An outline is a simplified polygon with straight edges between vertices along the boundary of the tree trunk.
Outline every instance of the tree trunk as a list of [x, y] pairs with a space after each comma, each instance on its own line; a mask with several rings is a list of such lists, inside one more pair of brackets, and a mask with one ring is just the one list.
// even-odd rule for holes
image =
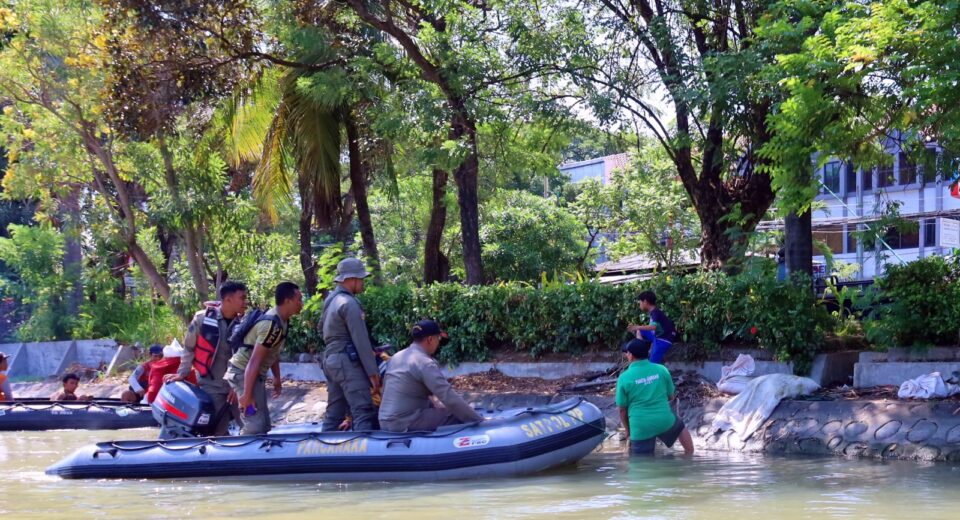
[[[184, 252], [193, 283], [200, 301], [205, 301], [209, 299], [209, 285], [207, 277], [204, 272], [200, 237], [192, 218], [183, 218], [183, 224]], [[159, 147], [164, 165], [166, 183], [175, 208], [182, 212], [184, 203], [181, 198], [172, 155], [162, 137], [159, 141]]]
[[310, 183], [307, 194], [308, 198], [304, 199], [305, 203], [313, 203], [313, 213], [317, 229], [322, 235], [335, 242], [342, 242], [344, 237], [342, 235], [343, 205], [339, 184], [329, 193], [325, 196]]
[[[136, 226], [136, 217], [126, 181], [121, 177], [113, 160], [111, 151], [103, 146], [93, 132], [94, 125], [88, 124], [83, 127], [81, 136], [88, 152], [98, 160], [103, 167], [102, 171], [94, 167], [92, 173], [94, 178], [93, 187], [108, 201], [112, 201], [109, 205], [118, 215], [122, 223], [120, 224], [125, 240], [128, 252], [141, 269], [153, 287], [165, 301], [170, 302], [170, 287], [167, 281], [160, 273], [153, 262], [138, 244]], [[181, 314], [181, 319], [188, 320], [188, 316]]]
[[61, 230], [65, 238], [65, 245], [63, 262], [65, 279], [69, 281], [71, 288], [65, 298], [67, 311], [70, 316], [77, 316], [84, 297], [82, 278], [82, 249], [80, 239], [81, 230], [80, 215], [80, 187], [72, 183], [68, 192], [60, 198], [60, 207], [62, 226]]
[[311, 183], [301, 174], [298, 178], [298, 186], [300, 197], [301, 209], [299, 221], [299, 238], [300, 244], [299, 259], [305, 282], [305, 292], [311, 295], [315, 294], [319, 283], [316, 263], [313, 258], [312, 235], [313, 209]]
[[728, 233], [730, 225], [727, 221], [720, 220], [728, 214], [728, 210], [717, 199], [713, 201], [702, 201], [695, 205], [701, 224], [701, 264], [708, 269], [722, 269], [731, 255], [732, 242]]
[[367, 262], [367, 268], [374, 274], [374, 283], [379, 285], [382, 281], [378, 249], [367, 198], [367, 180], [366, 169], [362, 153], [359, 132], [349, 108], [345, 113], [344, 119], [348, 141], [349, 163], [349, 172], [353, 197], [359, 224], [363, 248]]
[[813, 252], [812, 229], [812, 213], [808, 210], [800, 216], [795, 213], [788, 214], [785, 219], [785, 265], [788, 276], [797, 273], [802, 273], [812, 277], [812, 260]]
[[[151, 284], [164, 300], [170, 302], [170, 286], [157, 269], [144, 250], [137, 244], [135, 240], [128, 240], [127, 245], [131, 255]], [[182, 315], [181, 318], [187, 321], [187, 316]]]
[[482, 249], [479, 236], [479, 209], [478, 182], [479, 166], [475, 123], [466, 113], [462, 100], [457, 100], [451, 103], [461, 108], [454, 115], [451, 134], [454, 139], [466, 138], [469, 150], [467, 155], [455, 171], [454, 175], [458, 190], [458, 203], [460, 210], [462, 247], [466, 274], [466, 284], [477, 285], [485, 283], [482, 261]]
[[441, 169], [433, 169], [432, 201], [430, 219], [427, 230], [424, 249], [424, 284], [447, 281], [449, 274], [449, 264], [443, 256], [440, 249], [447, 214], [445, 202], [446, 188], [448, 177], [447, 172]]

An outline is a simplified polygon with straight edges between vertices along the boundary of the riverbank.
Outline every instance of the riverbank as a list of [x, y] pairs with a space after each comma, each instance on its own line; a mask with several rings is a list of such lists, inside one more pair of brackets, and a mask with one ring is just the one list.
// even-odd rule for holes
[[[710, 428], [713, 418], [729, 397], [721, 395], [711, 383], [691, 372], [674, 373], [678, 396], [677, 407], [699, 450], [749, 453], [827, 455], [862, 458], [960, 462], [960, 399], [909, 401], [896, 399], [892, 388], [879, 388], [873, 391], [855, 391], [851, 389], [827, 389], [805, 399], [784, 400], [751, 438], [743, 439], [735, 432], [715, 432]], [[614, 403], [612, 377], [595, 377], [590, 381], [575, 377], [556, 380], [533, 378], [511, 378], [497, 372], [451, 378], [453, 385], [477, 408], [485, 411], [543, 405], [580, 395], [599, 407], [606, 415], [608, 432], [617, 432], [620, 428], [619, 412]], [[277, 424], [321, 421], [326, 407], [327, 395], [324, 383], [285, 381], [282, 396], [270, 402], [272, 421]], [[117, 397], [127, 385], [117, 378], [106, 382], [84, 382], [78, 392], [98, 397]], [[59, 381], [13, 384], [16, 395], [23, 397], [47, 397], [61, 389]]]

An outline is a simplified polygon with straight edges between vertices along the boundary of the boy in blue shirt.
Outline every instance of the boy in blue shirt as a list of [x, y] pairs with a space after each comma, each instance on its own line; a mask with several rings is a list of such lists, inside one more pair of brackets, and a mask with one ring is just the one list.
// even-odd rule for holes
[[642, 339], [652, 343], [649, 359], [651, 363], [662, 364], [665, 353], [672, 345], [676, 338], [676, 331], [673, 321], [661, 310], [656, 306], [657, 296], [651, 291], [644, 291], [639, 296], [640, 310], [650, 315], [650, 325], [628, 325], [628, 331], [636, 335], [637, 339]]
[[662, 365], [651, 363], [648, 358], [651, 343], [634, 338], [624, 345], [623, 349], [630, 364], [618, 377], [616, 389], [616, 403], [620, 412], [621, 421], [630, 440], [630, 451], [632, 455], [652, 454], [658, 437], [667, 447], [672, 447], [676, 441], [680, 441], [686, 455], [692, 455], [694, 451], [692, 437], [682, 422], [672, 411], [669, 402], [674, 397], [675, 389], [670, 372]]

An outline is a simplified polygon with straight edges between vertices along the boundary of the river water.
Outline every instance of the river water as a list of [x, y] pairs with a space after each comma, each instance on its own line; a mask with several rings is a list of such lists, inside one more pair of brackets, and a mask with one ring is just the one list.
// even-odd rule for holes
[[835, 458], [789, 458], [702, 453], [691, 459], [668, 456], [631, 460], [617, 452], [593, 453], [577, 466], [525, 478], [453, 482], [333, 484], [312, 482], [292, 483], [208, 481], [66, 481], [44, 475], [43, 469], [84, 444], [105, 440], [150, 438], [156, 430], [129, 430], [117, 432], [0, 432], [0, 518], [39, 519], [127, 518], [136, 520], [189, 517], [206, 519], [383, 518], [435, 519], [567, 518], [746, 519], [841, 518], [960, 519], [960, 465], [901, 462], [854, 461]]

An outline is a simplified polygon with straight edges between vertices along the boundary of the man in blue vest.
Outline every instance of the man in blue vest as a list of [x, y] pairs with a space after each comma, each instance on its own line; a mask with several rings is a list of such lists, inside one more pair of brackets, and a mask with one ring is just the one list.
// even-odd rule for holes
[[230, 420], [235, 418], [239, 423], [238, 397], [224, 378], [232, 352], [228, 342], [232, 329], [247, 307], [247, 288], [242, 282], [228, 281], [221, 286], [219, 293], [221, 299], [219, 306], [210, 306], [196, 313], [188, 328], [183, 344], [184, 350], [178, 372], [165, 377], [166, 382], [185, 380], [191, 370], [197, 370], [198, 386], [212, 397], [215, 407], [214, 417], [220, 419], [212, 434], [219, 436], [227, 434]]

